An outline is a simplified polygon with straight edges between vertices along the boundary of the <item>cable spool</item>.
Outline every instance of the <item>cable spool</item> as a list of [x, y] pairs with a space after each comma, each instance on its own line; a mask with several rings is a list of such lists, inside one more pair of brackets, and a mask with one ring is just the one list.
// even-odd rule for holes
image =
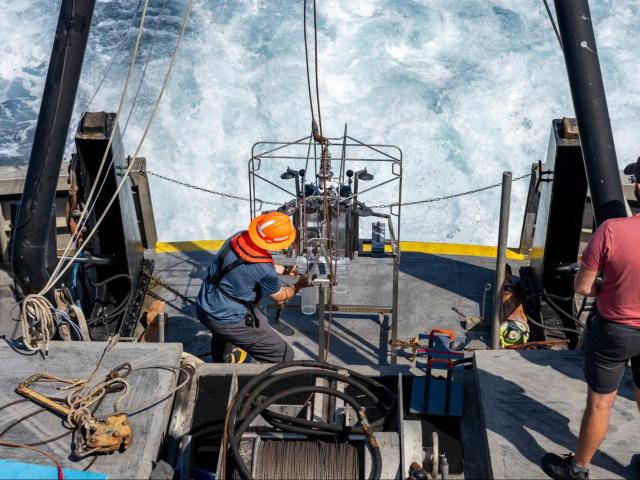
[[364, 466], [363, 449], [356, 444], [341, 442], [308, 441], [288, 440], [262, 440], [258, 445], [254, 475], [255, 479], [291, 478], [303, 480], [325, 480], [333, 479], [340, 480], [354, 480], [362, 477], [361, 470]]
[[[241, 454], [240, 443], [244, 433], [249, 429], [253, 420], [260, 416], [276, 429], [284, 432], [301, 434], [314, 439], [328, 439], [328, 443], [335, 442], [351, 434], [363, 435], [368, 449], [372, 457], [372, 467], [368, 477], [373, 480], [380, 479], [382, 468], [382, 459], [375, 433], [383, 428], [385, 423], [396, 415], [397, 397], [389, 389], [380, 383], [362, 374], [339, 366], [313, 361], [295, 361], [276, 365], [255, 376], [240, 389], [234, 398], [225, 420], [225, 444], [222, 448], [225, 452], [228, 445], [240, 478], [248, 480], [254, 478], [250, 468]], [[308, 395], [322, 394], [341, 399], [354, 410], [358, 418], [357, 424], [352, 426], [322, 421], [310, 420], [280, 413], [269, 409], [271, 405], [277, 404], [285, 399], [299, 394]], [[305, 385], [297, 382], [304, 377], [319, 378], [335, 380], [345, 384], [352, 390], [350, 394], [332, 388], [313, 385]], [[381, 418], [369, 422], [364, 401], [370, 402], [373, 406], [369, 410], [377, 410]], [[277, 383], [285, 381], [297, 386], [285, 388]], [[222, 476], [226, 476], [226, 458], [223, 457]], [[266, 397], [265, 394], [269, 388], [276, 392]], [[279, 478], [296, 478], [281, 475]], [[379, 397], [374, 391], [381, 392]], [[314, 474], [320, 473], [313, 469]]]

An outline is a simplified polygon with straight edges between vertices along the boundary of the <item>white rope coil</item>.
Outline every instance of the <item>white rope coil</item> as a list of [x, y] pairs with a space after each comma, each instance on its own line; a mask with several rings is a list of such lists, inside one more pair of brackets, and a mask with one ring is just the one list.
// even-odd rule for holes
[[56, 329], [56, 323], [54, 319], [55, 309], [46, 297], [37, 294], [28, 295], [24, 300], [21, 311], [21, 319], [23, 338], [23, 343], [27, 349], [33, 351], [42, 350], [47, 351], [49, 342], [55, 333]]

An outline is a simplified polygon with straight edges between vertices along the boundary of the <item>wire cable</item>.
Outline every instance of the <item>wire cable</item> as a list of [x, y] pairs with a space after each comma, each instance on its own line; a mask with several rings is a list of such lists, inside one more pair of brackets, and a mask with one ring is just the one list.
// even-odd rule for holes
[[[368, 438], [372, 449], [374, 464], [371, 478], [378, 478], [381, 460], [373, 432], [374, 428], [380, 428], [396, 413], [397, 398], [388, 388], [371, 378], [340, 366], [312, 361], [295, 361], [275, 365], [255, 376], [242, 387], [231, 402], [225, 421], [225, 428], [223, 438], [223, 453], [226, 457], [226, 445], [230, 446], [237, 465], [243, 478], [251, 478], [251, 474], [244, 463], [239, 453], [238, 443], [253, 419], [260, 414], [277, 428], [288, 431], [327, 438], [332, 434], [335, 439], [352, 432], [364, 432]], [[341, 432], [336, 432], [335, 425], [315, 421], [312, 425], [302, 418], [291, 417], [266, 410], [270, 405], [286, 397], [301, 393], [321, 393], [341, 398], [354, 408], [360, 419], [360, 426], [340, 426]], [[348, 395], [330, 388], [309, 385], [284, 389], [276, 388], [275, 383], [286, 379], [288, 384], [298, 385], [294, 378], [304, 376], [314, 378], [318, 376], [334, 379], [346, 383], [357, 392], [357, 401], [352, 395]], [[365, 397], [371, 401], [381, 413], [381, 418], [369, 424], [360, 400]], [[266, 399], [261, 393], [269, 388], [278, 392]], [[375, 395], [374, 390], [383, 392], [388, 401], [384, 402]], [[279, 371], [292, 368], [299, 369], [284, 373]], [[226, 467], [226, 458], [223, 456], [223, 463]]]
[[[85, 225], [89, 217], [89, 212], [86, 207], [82, 212], [77, 223], [77, 229], [71, 237], [59, 261], [53, 271], [48, 281], [38, 294], [43, 295], [51, 289], [60, 278], [59, 272], [63, 267], [66, 258], [74, 247], [76, 247]], [[122, 113], [127, 95], [128, 88], [132, 75], [134, 66], [144, 29], [144, 24], [148, 7], [149, 0], [144, 0], [144, 4], [137, 36], [133, 49], [121, 97], [114, 121], [116, 126]], [[114, 128], [110, 135], [90, 192], [85, 202], [85, 205], [90, 205], [97, 187], [99, 179], [104, 168], [109, 151], [114, 138], [116, 129]], [[69, 266], [77, 257], [77, 252], [73, 259], [69, 261]]]
[[99, 82], [86, 107], [85, 110], [89, 109], [103, 85], [111, 69], [114, 64], [117, 57], [117, 53], [119, 52], [121, 47], [126, 39], [129, 31], [135, 23], [135, 19], [139, 11], [142, 0], [139, 0], [137, 4], [131, 17], [131, 21], [127, 29], [126, 33], [122, 35], [118, 43], [114, 48], [113, 53], [109, 62], [100, 81]]
[[[182, 43], [193, 0], [189, 0], [183, 20], [179, 36], [169, 66], [165, 75], [161, 89], [156, 100], [142, 136], [132, 157], [136, 158], [148, 134], [161, 102], [177, 57], [177, 54]], [[122, 174], [122, 178], [105, 208], [102, 214], [97, 220], [93, 228], [88, 234], [83, 244], [78, 248], [65, 267], [63, 267], [56, 277], [50, 279], [50, 284], [53, 285], [59, 281], [75, 260], [83, 251], [90, 239], [94, 236], [98, 229], [128, 178], [134, 166], [134, 162], [130, 162], [129, 166]]]
[[318, 52], [317, 29], [317, 13], [316, 0], [313, 0], [313, 12], [314, 34], [314, 49], [315, 77], [316, 99], [317, 111], [320, 136], [322, 138], [324, 138], [323, 133], [321, 112], [320, 103], [319, 87], [318, 74]]
[[312, 124], [315, 120], [314, 109], [312, 95], [310, 73], [310, 68], [308, 48], [307, 31], [307, 0], [304, 0], [303, 5], [303, 10], [304, 18], [303, 22], [304, 44], [305, 50], [306, 68], [307, 82], [308, 90], [309, 102], [311, 112]]
[[[149, 49], [146, 55], [145, 63], [143, 69], [136, 91], [133, 97], [132, 103], [124, 126], [121, 131], [121, 138], [123, 138], [128, 128], [140, 92], [146, 76], [147, 69], [158, 34], [159, 28], [163, 18], [167, 0], [164, 0], [162, 7], [155, 29]], [[124, 143], [122, 141], [118, 143], [117, 148], [111, 157], [109, 164], [105, 170], [105, 174], [103, 177], [92, 204], [88, 206], [88, 212], [91, 213], [95, 208], [97, 202], [108, 179], [106, 172], [109, 172], [119, 154], [124, 147]], [[96, 176], [96, 181], [99, 179]]]
[[548, 0], [543, 0], [544, 5], [549, 19], [554, 30], [557, 39], [561, 50], [563, 50], [563, 46], [560, 34], [557, 26], [548, 3]]

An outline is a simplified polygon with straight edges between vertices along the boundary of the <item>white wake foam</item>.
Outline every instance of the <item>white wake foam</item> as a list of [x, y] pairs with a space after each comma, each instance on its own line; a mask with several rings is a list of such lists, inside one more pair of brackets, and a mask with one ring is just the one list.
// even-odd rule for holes
[[[346, 122], [352, 136], [367, 141], [399, 144], [405, 159], [404, 199], [413, 200], [454, 193], [499, 182], [503, 170], [510, 169], [515, 176], [529, 172], [531, 163], [544, 158], [552, 119], [573, 114], [562, 57], [541, 2], [520, 0], [349, 0], [319, 1], [320, 86], [324, 129], [329, 135], [340, 136]], [[223, 191], [247, 195], [246, 163], [253, 143], [264, 139], [292, 140], [308, 134], [309, 120], [301, 20], [302, 2], [249, 0], [195, 1], [187, 37], [158, 118], [143, 151], [150, 168], [176, 178]], [[3, 1], [0, 27], [0, 126], [0, 163], [23, 162], [28, 158], [59, 2], [39, 0]], [[591, 3], [620, 166], [637, 157], [640, 97], [637, 32], [640, 28], [640, 8], [635, 0]], [[166, 240], [221, 238], [248, 223], [248, 203], [214, 197], [151, 178], [153, 197], [160, 238]], [[422, 207], [407, 207], [403, 212], [403, 239], [493, 244], [496, 240], [499, 194], [497, 190]], [[141, 69], [153, 36], [157, 38], [144, 86], [124, 139], [129, 153], [134, 149], [166, 67], [179, 26], [184, 0], [169, 0], [158, 36], [153, 33], [164, 0], [152, 0], [137, 72]], [[128, 28], [135, 1], [99, 1], [78, 99], [78, 111], [85, 107], [120, 38], [126, 35], [121, 52], [130, 50], [135, 32]], [[115, 64], [91, 109], [115, 111], [127, 64], [125, 54]], [[528, 181], [514, 183], [510, 243], [517, 244]], [[393, 198], [390, 191], [374, 201]]]

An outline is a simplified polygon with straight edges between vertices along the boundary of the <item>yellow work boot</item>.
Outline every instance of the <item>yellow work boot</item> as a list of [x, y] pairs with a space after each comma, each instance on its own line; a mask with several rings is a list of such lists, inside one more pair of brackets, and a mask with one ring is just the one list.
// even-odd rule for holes
[[246, 351], [238, 347], [234, 347], [231, 352], [227, 353], [224, 357], [225, 363], [243, 363], [247, 360], [248, 355]]

